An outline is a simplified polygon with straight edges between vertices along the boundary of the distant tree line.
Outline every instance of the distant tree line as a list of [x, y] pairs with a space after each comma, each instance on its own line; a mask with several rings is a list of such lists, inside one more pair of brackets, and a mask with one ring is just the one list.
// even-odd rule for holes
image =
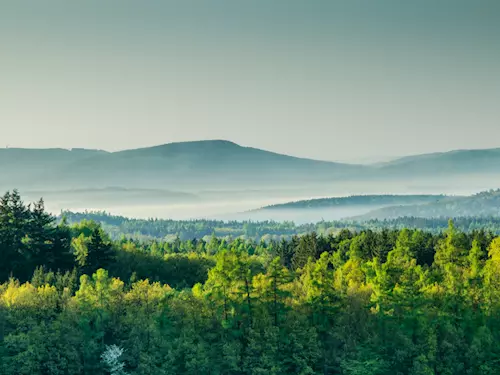
[[302, 200], [280, 204], [270, 205], [262, 208], [266, 210], [299, 209], [335, 208], [348, 206], [352, 207], [353, 206], [383, 206], [420, 204], [452, 199], [452, 197], [448, 197], [444, 195], [356, 195], [352, 196], [344, 197], [320, 198], [306, 200]]
[[[272, 240], [289, 239], [295, 235], [302, 235], [313, 232], [323, 235], [337, 234], [344, 229], [352, 231], [361, 231], [365, 230], [380, 231], [384, 229], [401, 229], [405, 228], [425, 230], [434, 233], [441, 233], [447, 229], [449, 218], [436, 218], [404, 217], [383, 220], [375, 219], [359, 221], [351, 220], [329, 221], [297, 225], [292, 222], [262, 221], [257, 222], [249, 221], [190, 220], [145, 219], [136, 219], [117, 216], [104, 212], [85, 212], [77, 213], [66, 211], [61, 213], [59, 220], [63, 218], [70, 223], [78, 223], [84, 220], [96, 221], [113, 239], [132, 238], [144, 240], [160, 239], [172, 242], [177, 239], [186, 240], [195, 238], [209, 240], [212, 235], [231, 239], [240, 238], [259, 242], [262, 240], [267, 242]], [[484, 229], [500, 235], [500, 216], [481, 217], [463, 216], [453, 218], [456, 228], [465, 232]]]

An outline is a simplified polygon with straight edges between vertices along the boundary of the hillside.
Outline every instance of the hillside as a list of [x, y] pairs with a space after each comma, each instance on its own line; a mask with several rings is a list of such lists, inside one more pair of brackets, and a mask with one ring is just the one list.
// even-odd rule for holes
[[498, 217], [500, 214], [500, 190], [496, 190], [481, 193], [466, 197], [457, 197], [430, 203], [401, 206], [391, 206], [378, 209], [369, 212], [353, 218], [360, 220], [383, 219], [391, 219], [403, 217], [439, 218], [462, 217]]
[[33, 185], [38, 179], [42, 179], [51, 174], [53, 170], [58, 170], [68, 165], [100, 155], [109, 155], [107, 152], [99, 150], [77, 149], [68, 150], [64, 149], [32, 149], [6, 148], [0, 150], [0, 188], [7, 189], [17, 188]]
[[422, 176], [435, 176], [443, 173], [447, 175], [462, 174], [496, 173], [500, 172], [500, 148], [495, 149], [473, 150], [457, 150], [448, 152], [427, 154], [405, 157], [383, 163], [378, 163], [375, 167], [382, 175], [391, 176], [406, 176], [416, 174]]
[[420, 195], [371, 195], [303, 200], [281, 204], [277, 204], [268, 206], [242, 214], [236, 218], [258, 220], [270, 219], [277, 220], [290, 220], [300, 223], [315, 222], [323, 220], [388, 220], [406, 217], [429, 218], [474, 217], [500, 217], [500, 190], [491, 190], [468, 196]]
[[[231, 142], [218, 140], [192, 142], [174, 143], [158, 146], [111, 153], [87, 151], [75, 154], [73, 151], [59, 150], [52, 152], [50, 157], [44, 156], [50, 150], [4, 150], [0, 157], [4, 175], [10, 181], [20, 184], [31, 188], [46, 189], [56, 187], [60, 189], [89, 188], [102, 188], [112, 186], [118, 186], [130, 188], [148, 188], [173, 190], [186, 189], [234, 188], [261, 187], [269, 183], [278, 184], [302, 181], [306, 178], [312, 182], [321, 182], [360, 175], [365, 167], [353, 165], [298, 158], [248, 147], [243, 147]], [[9, 178], [13, 175], [27, 176], [23, 180]]]
[[437, 201], [447, 198], [443, 195], [361, 195], [357, 196], [325, 198], [298, 201], [281, 204], [271, 205], [261, 208], [261, 210], [303, 209], [311, 209], [336, 208], [354, 206], [363, 206], [367, 207], [374, 206], [384, 206], [401, 205], [418, 204]]
[[448, 198], [443, 195], [354, 195], [346, 197], [319, 198], [315, 199], [294, 201], [281, 204], [275, 204], [262, 207], [262, 208], [231, 215], [220, 216], [220, 218], [230, 220], [246, 220], [261, 221], [265, 220], [286, 221], [292, 221], [299, 224], [312, 223], [324, 220], [328, 221], [337, 220], [341, 220], [353, 216], [362, 215], [379, 208], [397, 205], [404, 205], [421, 204], [431, 202], [435, 202]]

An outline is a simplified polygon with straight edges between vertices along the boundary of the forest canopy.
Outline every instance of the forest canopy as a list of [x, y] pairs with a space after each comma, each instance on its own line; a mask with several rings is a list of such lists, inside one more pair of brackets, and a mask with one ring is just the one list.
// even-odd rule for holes
[[218, 238], [166, 241], [123, 238], [113, 240], [97, 222], [86, 220], [70, 225], [65, 219], [58, 223], [44, 210], [43, 201], [26, 206], [16, 191], [4, 195], [0, 203], [0, 250], [1, 254], [0, 315], [0, 374], [387, 374], [495, 374], [499, 367], [500, 313], [500, 237], [486, 230], [460, 231], [451, 220], [445, 231], [437, 233], [417, 229], [343, 230], [335, 234], [318, 234], [314, 232], [275, 241]]

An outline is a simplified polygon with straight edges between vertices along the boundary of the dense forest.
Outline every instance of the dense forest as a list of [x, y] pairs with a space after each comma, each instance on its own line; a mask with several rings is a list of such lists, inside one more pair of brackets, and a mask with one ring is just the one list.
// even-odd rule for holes
[[[176, 240], [203, 239], [208, 241], [212, 235], [229, 239], [242, 238], [240, 239], [268, 242], [274, 240], [289, 239], [293, 236], [315, 232], [322, 235], [337, 234], [344, 229], [355, 231], [369, 230], [378, 231], [385, 229], [420, 229], [439, 234], [448, 228], [448, 218], [401, 217], [393, 219], [373, 219], [361, 221], [353, 220], [325, 221], [314, 223], [297, 225], [289, 221], [257, 221], [185, 220], [151, 219], [137, 219], [114, 215], [104, 212], [84, 212], [76, 213], [67, 211], [61, 213], [59, 220], [63, 219], [70, 223], [79, 223], [85, 220], [99, 223], [112, 239], [131, 238], [146, 240], [163, 240], [171, 243]], [[481, 229], [487, 230], [500, 235], [500, 220], [498, 216], [485, 217], [463, 216], [453, 218], [456, 228], [465, 232]]]
[[86, 220], [71, 224], [64, 219], [59, 222], [45, 212], [43, 201], [26, 206], [16, 191], [3, 195], [0, 204], [0, 374], [348, 374], [352, 375], [389, 374], [497, 374], [500, 370], [500, 308], [500, 238], [485, 230], [460, 231], [451, 220], [445, 232], [433, 233], [416, 229], [342, 230], [335, 234], [320, 235], [314, 232], [277, 241], [262, 241], [216, 238], [167, 241], [123, 237], [113, 240], [97, 222]]

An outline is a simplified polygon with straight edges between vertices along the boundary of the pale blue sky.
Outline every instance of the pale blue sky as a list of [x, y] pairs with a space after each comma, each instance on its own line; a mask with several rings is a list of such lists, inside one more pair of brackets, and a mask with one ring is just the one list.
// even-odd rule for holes
[[242, 144], [300, 156], [332, 160], [354, 160], [375, 156], [391, 156], [463, 148], [500, 147], [500, 1], [424, 0], [417, 1], [253, 0], [172, 1], [166, 0], [86, 0], [58, 1], [0, 0], [0, 143], [21, 147], [84, 147], [114, 150], [196, 139], [228, 139]]

